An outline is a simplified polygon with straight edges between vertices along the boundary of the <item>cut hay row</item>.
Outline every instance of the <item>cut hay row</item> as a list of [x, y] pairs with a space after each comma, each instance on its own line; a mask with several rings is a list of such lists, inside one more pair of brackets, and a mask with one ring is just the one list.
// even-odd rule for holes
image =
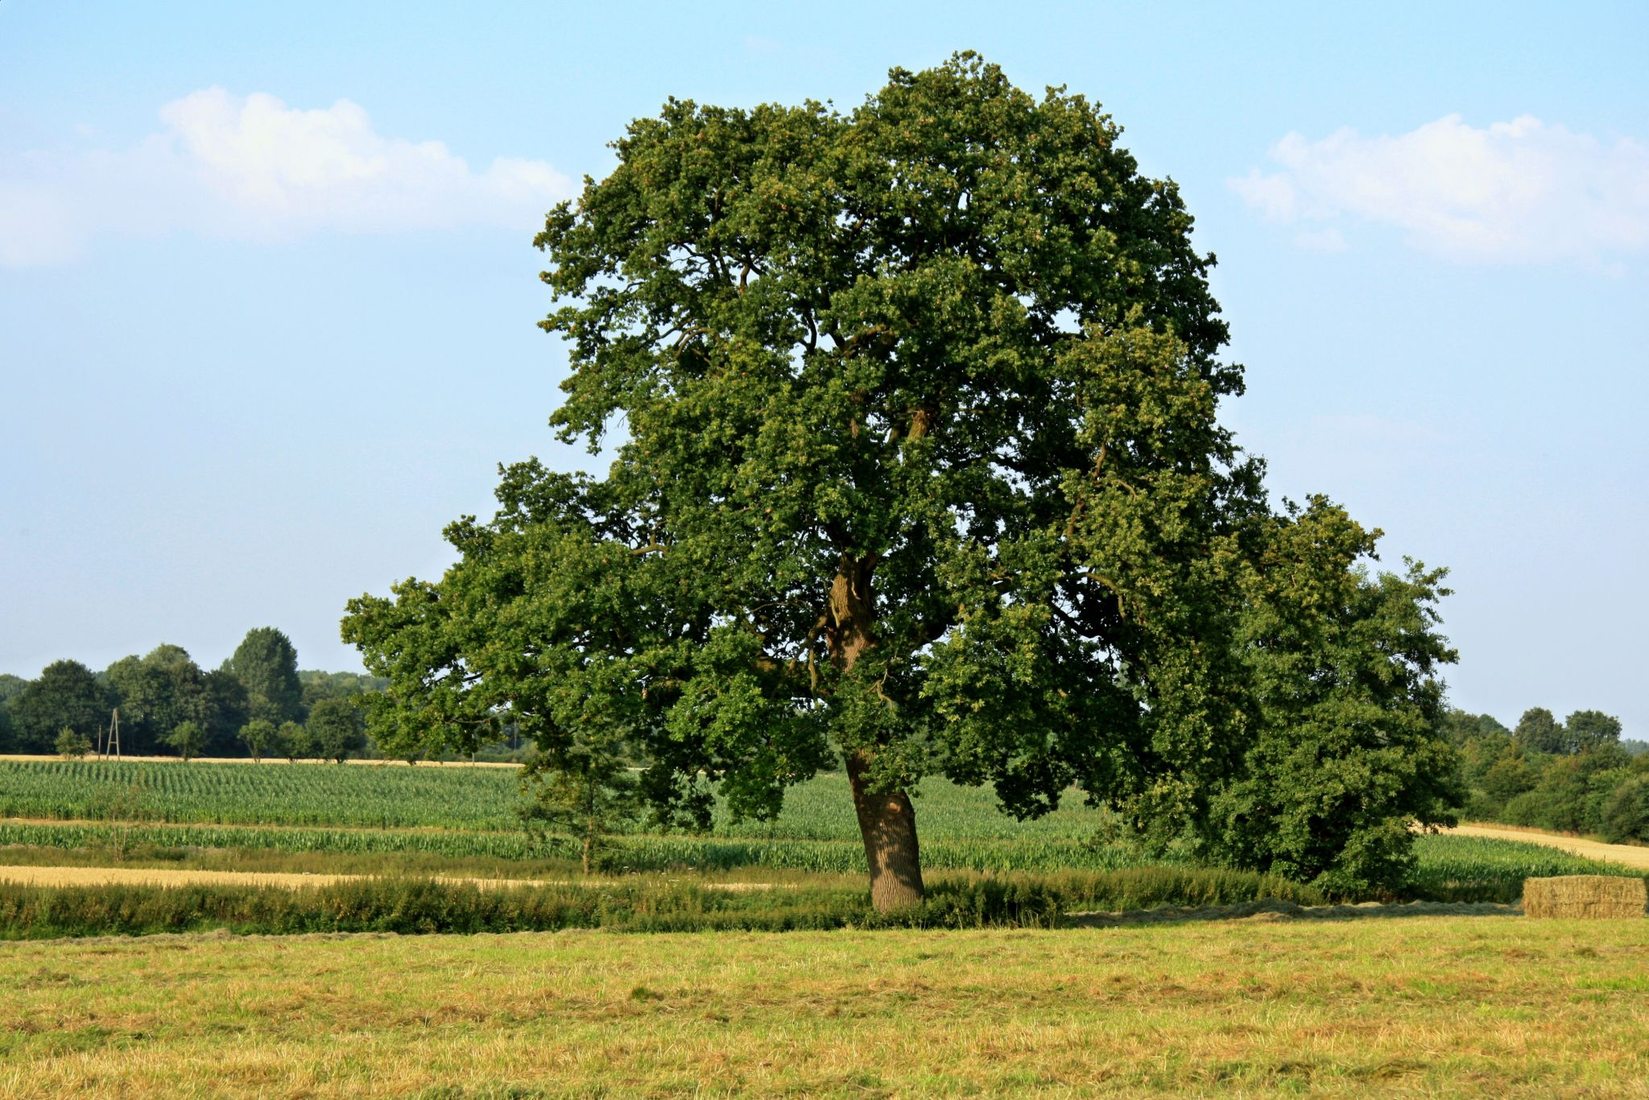
[[1530, 878], [1524, 884], [1523, 907], [1526, 916], [1537, 918], [1585, 919], [1616, 919], [1643, 918], [1649, 906], [1649, 892], [1644, 879], [1596, 875], [1572, 875], [1544, 878]]

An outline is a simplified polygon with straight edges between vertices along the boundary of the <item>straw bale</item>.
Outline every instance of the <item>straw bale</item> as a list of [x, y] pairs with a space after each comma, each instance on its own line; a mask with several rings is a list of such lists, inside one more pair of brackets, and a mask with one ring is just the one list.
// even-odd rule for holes
[[1523, 908], [1525, 916], [1547, 918], [1642, 918], [1649, 907], [1649, 891], [1644, 878], [1597, 875], [1573, 875], [1524, 879]]

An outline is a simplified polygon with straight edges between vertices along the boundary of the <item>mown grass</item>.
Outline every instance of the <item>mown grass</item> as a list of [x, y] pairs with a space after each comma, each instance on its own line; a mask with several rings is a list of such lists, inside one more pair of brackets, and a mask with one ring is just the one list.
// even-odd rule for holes
[[1353, 1095], [1640, 1096], [1649, 1077], [1649, 982], [1641, 964], [1649, 945], [1649, 921], [1577, 922], [1423, 917], [1302, 923], [1241, 921], [1050, 932], [914, 931], [628, 936], [591, 932], [458, 937], [235, 938], [187, 937], [3, 945], [0, 971], [0, 1096], [136, 1095], [521, 1097], [727, 1095], [856, 1097], [1022, 1095]]

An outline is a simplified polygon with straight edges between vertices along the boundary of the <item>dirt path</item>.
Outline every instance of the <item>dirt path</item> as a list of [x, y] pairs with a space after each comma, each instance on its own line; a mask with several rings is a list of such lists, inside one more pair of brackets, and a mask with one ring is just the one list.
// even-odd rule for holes
[[1465, 824], [1451, 829], [1439, 830], [1446, 834], [1508, 840], [1545, 845], [1587, 858], [1617, 863], [1636, 868], [1649, 869], [1649, 847], [1605, 843], [1572, 836], [1510, 826], [1496, 825]]

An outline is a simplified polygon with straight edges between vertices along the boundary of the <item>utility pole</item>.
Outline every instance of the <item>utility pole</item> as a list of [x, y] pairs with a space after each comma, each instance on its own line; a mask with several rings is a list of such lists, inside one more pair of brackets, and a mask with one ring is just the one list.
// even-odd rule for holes
[[102, 731], [100, 730], [100, 743], [98, 747], [98, 754], [100, 758], [106, 758], [111, 752], [116, 759], [120, 758], [119, 713], [117, 706], [112, 712], [110, 724], [106, 739], [102, 735]]

